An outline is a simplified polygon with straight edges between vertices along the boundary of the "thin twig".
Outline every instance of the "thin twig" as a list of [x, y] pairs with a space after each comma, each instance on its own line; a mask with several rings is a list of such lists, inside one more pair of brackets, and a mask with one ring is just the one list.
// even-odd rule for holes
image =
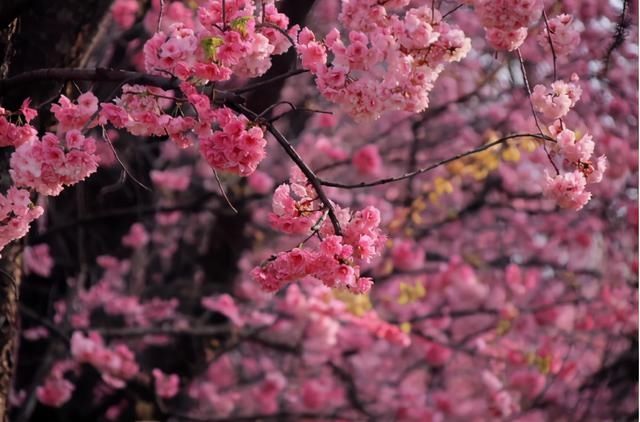
[[533, 104], [532, 97], [532, 93], [531, 89], [527, 75], [523, 58], [519, 49], [516, 50], [520, 66], [524, 84], [532, 114], [536, 125], [538, 129], [540, 134], [543, 134], [543, 131], [541, 127]]
[[[528, 100], [535, 123], [541, 135], [543, 134], [535, 109], [532, 98], [532, 93], [531, 89], [527, 75], [523, 59], [521, 54], [520, 49], [516, 49], [519, 61], [522, 74], [523, 80], [527, 95]], [[547, 148], [545, 143], [543, 143], [543, 148], [549, 161], [558, 175], [561, 173], [552, 158]]]
[[234, 213], [238, 214], [238, 210], [234, 207], [226, 193], [217, 172], [214, 168], [212, 168], [218, 186], [220, 190], [222, 195], [224, 198], [226, 202], [233, 211]]
[[160, 8], [159, 13], [156, 30], [156, 33], [160, 32], [164, 13], [164, 9], [165, 3], [164, 5], [164, 0], [159, 0], [160, 2]]
[[442, 16], [442, 20], [443, 20], [454, 13], [455, 12], [464, 6], [464, 4], [460, 4], [453, 9], [446, 13]]
[[153, 190], [144, 184], [135, 177], [129, 170], [125, 164], [121, 159], [118, 154], [110, 139], [108, 134], [104, 126], [102, 126], [102, 131], [103, 137], [110, 148], [116, 159], [122, 168], [126, 175], [130, 177], [135, 183], [144, 189], [151, 192]]
[[381, 179], [371, 182], [364, 182], [353, 184], [347, 184], [320, 179], [320, 183], [324, 186], [334, 187], [346, 189], [355, 189], [376, 186], [391, 183], [407, 179], [433, 170], [441, 166], [457, 160], [486, 150], [513, 139], [527, 137], [533, 137], [544, 141], [555, 142], [555, 140], [545, 135], [531, 134], [516, 134], [507, 136], [477, 148], [440, 161], [427, 167], [421, 168], [417, 170], [398, 176]]
[[547, 35], [548, 43], [549, 43], [552, 54], [553, 62], [553, 75], [554, 81], [557, 80], [557, 56], [555, 50], [554, 44], [551, 37], [551, 30], [549, 26], [547, 15], [545, 10], [543, 8], [543, 17], [545, 25], [547, 31]]

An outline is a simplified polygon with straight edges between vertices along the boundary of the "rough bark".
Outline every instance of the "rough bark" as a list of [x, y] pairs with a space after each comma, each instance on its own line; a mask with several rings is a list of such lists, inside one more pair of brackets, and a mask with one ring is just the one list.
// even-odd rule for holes
[[16, 341], [19, 322], [18, 314], [19, 298], [19, 283], [21, 276], [21, 257], [19, 245], [13, 245], [3, 250], [0, 273], [0, 421], [8, 421], [8, 402], [16, 354]]

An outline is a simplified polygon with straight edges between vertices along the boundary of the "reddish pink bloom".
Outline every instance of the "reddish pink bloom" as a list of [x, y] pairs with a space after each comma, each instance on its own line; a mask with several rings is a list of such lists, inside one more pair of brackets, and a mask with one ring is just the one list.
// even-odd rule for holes
[[359, 173], [366, 175], [376, 176], [380, 173], [382, 166], [382, 159], [379, 153], [378, 147], [374, 145], [367, 145], [356, 152], [353, 156], [352, 161]]
[[55, 407], [60, 407], [66, 403], [71, 397], [75, 387], [71, 382], [63, 378], [52, 378], [50, 377], [46, 379], [45, 383], [36, 389], [36, 395], [39, 401], [46, 406]]

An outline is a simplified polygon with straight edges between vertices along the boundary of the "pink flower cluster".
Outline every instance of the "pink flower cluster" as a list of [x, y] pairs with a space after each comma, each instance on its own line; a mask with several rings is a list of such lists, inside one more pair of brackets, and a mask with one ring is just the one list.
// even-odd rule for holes
[[29, 107], [30, 100], [26, 99], [22, 104], [20, 112], [24, 118], [25, 124], [21, 125], [10, 122], [9, 118], [13, 113], [8, 112], [5, 108], [0, 107], [0, 147], [12, 146], [16, 147], [36, 138], [37, 136], [37, 132], [34, 127], [28, 123], [37, 115], [37, 111]]
[[573, 20], [573, 16], [565, 14], [561, 14], [548, 20], [549, 31], [548, 32], [546, 26], [539, 36], [538, 41], [547, 52], [551, 51], [548, 34], [550, 33], [551, 42], [553, 45], [553, 50], [558, 57], [565, 56], [571, 53], [580, 44], [580, 35], [572, 24]]
[[33, 205], [30, 199], [29, 192], [12, 186], [5, 195], [0, 194], [0, 251], [11, 241], [22, 237], [26, 235], [29, 229], [29, 224], [42, 215], [44, 211], [42, 207]]
[[[559, 133], [556, 132], [557, 145], [556, 149], [563, 159], [562, 168], [567, 171], [552, 177], [547, 175], [544, 187], [545, 194], [555, 200], [561, 207], [576, 210], [580, 209], [591, 199], [591, 193], [585, 190], [588, 183], [599, 183], [602, 179], [607, 167], [607, 160], [604, 155], [597, 158], [594, 164], [591, 160], [595, 146], [590, 134], [585, 134], [577, 141], [575, 132], [563, 128]], [[551, 127], [551, 131], [557, 131], [556, 127]]]
[[208, 163], [214, 168], [243, 176], [247, 176], [253, 173], [260, 162], [264, 159], [266, 142], [263, 131], [259, 126], [252, 124], [244, 115], [237, 115], [228, 108], [224, 107], [213, 111], [215, 121], [220, 129], [209, 135], [203, 136], [200, 140], [200, 151]]
[[121, 98], [115, 99], [113, 103], [102, 103], [99, 115], [99, 124], [103, 125], [109, 122], [116, 128], [124, 129], [136, 136], [167, 136], [182, 149], [193, 144], [187, 135], [197, 123], [193, 117], [171, 116], [163, 112], [171, 103], [173, 96], [172, 92], [155, 87], [138, 85], [123, 85]]
[[[315, 250], [296, 248], [279, 254], [252, 271], [252, 276], [266, 291], [275, 292], [287, 283], [306, 277], [311, 277], [320, 281], [327, 286], [333, 288], [345, 288], [356, 293], [363, 293], [369, 290], [373, 282], [369, 277], [360, 277], [360, 263], [369, 261], [375, 256], [379, 255], [384, 243], [385, 238], [378, 227], [380, 223], [380, 212], [375, 208], [370, 206], [360, 211], [357, 211], [349, 221], [345, 218], [341, 225], [344, 232], [343, 236], [329, 234], [321, 240]], [[324, 222], [321, 232], [330, 233], [332, 229], [330, 222]]]
[[318, 209], [314, 209], [315, 203], [315, 190], [299, 183], [293, 182], [289, 184], [282, 184], [275, 190], [272, 200], [272, 206], [273, 212], [269, 214], [269, 222], [272, 227], [282, 232], [292, 234], [304, 234], [308, 233], [313, 225], [319, 220], [321, 213]]
[[58, 103], [51, 106], [51, 110], [54, 114], [58, 122], [58, 133], [66, 132], [73, 129], [81, 129], [88, 124], [94, 115], [98, 110], [98, 99], [92, 92], [87, 92], [80, 95], [77, 99], [77, 104], [74, 104], [70, 99], [63, 95], [60, 96]]
[[93, 332], [86, 336], [79, 332], [74, 332], [71, 339], [71, 353], [74, 359], [79, 363], [87, 363], [93, 365], [102, 375], [104, 381], [114, 388], [124, 388], [126, 380], [133, 378], [139, 371], [138, 365], [135, 361], [135, 356], [127, 346], [122, 344], [117, 345], [111, 349], [105, 346], [102, 339], [99, 334]]
[[481, 23], [487, 31], [486, 37], [489, 44], [496, 49], [503, 50], [512, 51], [516, 49], [523, 43], [527, 36], [528, 30], [528, 26], [538, 20], [541, 15], [544, 6], [542, 0], [473, 0], [472, 2], [476, 12], [480, 19]]
[[93, 138], [83, 136], [79, 130], [73, 129], [67, 132], [63, 140], [51, 133], [45, 134], [41, 140], [34, 139], [19, 146], [11, 156], [10, 163], [11, 168], [10, 173], [16, 186], [30, 188], [44, 195], [56, 196], [62, 191], [65, 185], [72, 185], [84, 179], [96, 171], [98, 167], [95, 142]]
[[578, 83], [578, 77], [574, 74], [568, 83], [562, 80], [558, 80], [552, 83], [550, 88], [540, 85], [536, 85], [532, 92], [531, 99], [536, 110], [542, 113], [546, 117], [551, 120], [559, 119], [564, 117], [580, 98], [582, 90]]
[[[282, 32], [288, 31], [289, 21], [287, 16], [279, 12], [272, 1], [265, 2], [257, 11], [253, 1], [247, 0], [209, 0], [198, 8], [196, 30], [179, 23], [172, 24], [168, 29], [168, 33], [158, 32], [145, 44], [144, 50], [146, 70], [155, 74], [171, 74], [183, 80], [194, 78], [206, 81], [224, 81], [230, 79], [232, 74], [247, 77], [255, 77], [264, 74], [271, 66], [271, 55], [284, 53], [290, 46], [287, 38]], [[290, 35], [295, 37], [296, 27], [290, 29]]]
[[[406, 6], [408, 2], [386, 2], [382, 5], [372, 0], [354, 0], [344, 3], [340, 19], [347, 30], [348, 44], [343, 41], [341, 32], [335, 28], [329, 32], [323, 41], [318, 41], [313, 33], [307, 27], [299, 33], [297, 48], [304, 68], [308, 69], [315, 75], [318, 89], [325, 98], [340, 105], [353, 117], [363, 119], [376, 119], [384, 112], [396, 110], [419, 112], [428, 107], [428, 95], [445, 64], [463, 59], [470, 49], [470, 41], [460, 29], [443, 21], [441, 15], [430, 6], [409, 9], [403, 16], [390, 11], [394, 7]], [[334, 57], [329, 64], [329, 54]]]

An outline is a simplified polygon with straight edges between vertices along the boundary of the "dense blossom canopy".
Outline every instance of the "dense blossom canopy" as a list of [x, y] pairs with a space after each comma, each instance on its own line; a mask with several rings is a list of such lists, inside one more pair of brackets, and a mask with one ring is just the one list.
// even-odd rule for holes
[[[18, 420], [279, 420], [476, 421], [618, 420], [637, 412], [637, 380], [626, 374], [637, 366], [638, 294], [638, 76], [637, 2], [582, 0], [316, 0], [195, 0], [157, 1], [115, 0], [96, 42], [104, 48], [92, 69], [57, 69], [0, 80], [0, 88], [38, 79], [56, 86], [54, 99], [21, 98], [16, 107], [0, 106], [0, 146], [8, 152], [5, 193], [0, 194], [0, 249], [24, 248], [23, 321], [12, 402]], [[45, 350], [46, 357], [34, 363], [35, 350]]]

